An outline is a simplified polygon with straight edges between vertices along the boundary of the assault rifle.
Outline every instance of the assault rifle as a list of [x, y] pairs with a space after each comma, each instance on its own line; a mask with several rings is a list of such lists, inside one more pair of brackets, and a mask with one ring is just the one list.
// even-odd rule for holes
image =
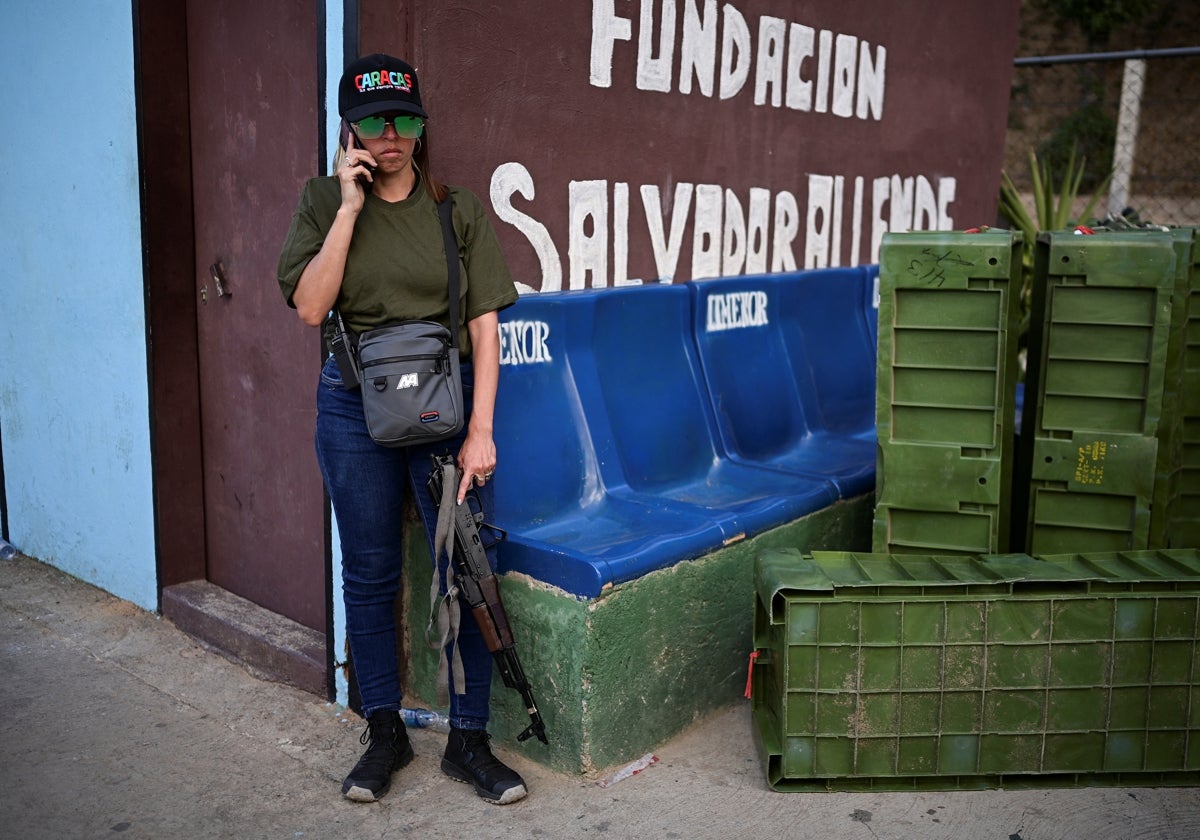
[[[462, 505], [451, 503], [454, 509], [454, 550], [452, 554], [457, 584], [464, 599], [472, 611], [489, 651], [493, 654], [505, 686], [518, 690], [525, 704], [532, 723], [517, 737], [519, 742], [536, 735], [541, 742], [548, 744], [544, 724], [533, 697], [531, 687], [519, 660], [505, 609], [498, 590], [498, 582], [487, 558], [479, 530], [484, 516], [473, 488]], [[427, 489], [435, 504], [442, 505], [445, 473], [452, 477], [452, 490], [457, 490], [460, 474], [452, 456], [433, 456], [434, 466], [427, 483]]]

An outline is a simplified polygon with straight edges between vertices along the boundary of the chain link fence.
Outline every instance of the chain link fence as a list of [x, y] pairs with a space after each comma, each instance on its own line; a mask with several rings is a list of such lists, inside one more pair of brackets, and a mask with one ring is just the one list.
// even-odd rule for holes
[[1072, 149], [1086, 160], [1077, 213], [1098, 190], [1104, 189], [1091, 219], [1074, 218], [1080, 224], [1120, 215], [1132, 223], [1189, 226], [1200, 225], [1200, 48], [1175, 49], [1017, 59], [1014, 75], [1005, 153], [1005, 169], [1021, 192], [1031, 192], [1030, 152], [1049, 165], [1056, 181], [1063, 175]]

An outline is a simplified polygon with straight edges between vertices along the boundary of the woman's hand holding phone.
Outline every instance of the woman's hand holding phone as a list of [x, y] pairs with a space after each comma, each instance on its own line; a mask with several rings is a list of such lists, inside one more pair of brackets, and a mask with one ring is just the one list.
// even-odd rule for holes
[[371, 191], [376, 163], [373, 157], [364, 149], [359, 148], [355, 134], [346, 127], [344, 134], [344, 161], [337, 174], [341, 183], [342, 199], [342, 206], [357, 212], [361, 209], [367, 192]]

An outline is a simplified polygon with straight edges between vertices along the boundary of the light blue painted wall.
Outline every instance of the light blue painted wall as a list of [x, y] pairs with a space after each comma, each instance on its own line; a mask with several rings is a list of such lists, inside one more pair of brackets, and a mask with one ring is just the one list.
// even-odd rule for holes
[[[324, 104], [329, 155], [329, 161], [319, 162], [327, 167], [326, 172], [332, 167], [332, 157], [336, 153], [340, 126], [337, 101], [338, 85], [344, 63], [343, 45], [344, 37], [344, 23], [343, 4], [336, 2], [326, 2], [325, 37], [326, 76], [325, 83], [326, 98]], [[340, 663], [347, 648], [344, 601], [341, 595], [341, 563], [340, 536], [335, 518], [331, 517], [332, 527], [331, 541], [332, 545], [331, 568], [333, 577], [332, 622], [335, 657]], [[335, 671], [335, 684], [336, 702], [347, 706], [349, 690], [346, 669], [339, 666]]]
[[135, 102], [132, 10], [129, 4], [49, 0], [8, 0], [0, 5], [0, 143], [0, 351], [0, 421], [11, 541], [26, 553], [148, 609], [157, 608], [145, 308], [143, 284]]

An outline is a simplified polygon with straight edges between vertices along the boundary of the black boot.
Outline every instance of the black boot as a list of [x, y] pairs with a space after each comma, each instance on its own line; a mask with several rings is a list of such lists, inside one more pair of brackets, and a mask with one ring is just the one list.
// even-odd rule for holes
[[374, 802], [388, 790], [392, 773], [408, 764], [413, 759], [414, 753], [398, 710], [374, 712], [368, 720], [368, 726], [359, 741], [368, 747], [343, 784], [342, 793], [346, 798], [360, 802]]
[[452, 727], [441, 765], [442, 771], [455, 780], [472, 784], [479, 796], [494, 804], [504, 805], [520, 800], [528, 794], [523, 778], [494, 756], [489, 747], [490, 736], [483, 730], [465, 730]]

